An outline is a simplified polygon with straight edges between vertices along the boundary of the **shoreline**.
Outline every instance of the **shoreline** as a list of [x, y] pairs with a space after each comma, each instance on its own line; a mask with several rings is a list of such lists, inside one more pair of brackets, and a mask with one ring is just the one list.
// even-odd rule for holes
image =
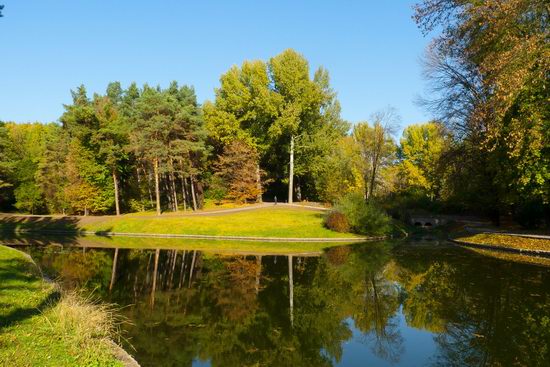
[[480, 234], [449, 238], [450, 242], [460, 246], [482, 249], [518, 254], [539, 257], [550, 258], [550, 240], [543, 238], [539, 238], [527, 235], [518, 236], [513, 234], [509, 235], [504, 233], [478, 233]]
[[[0, 245], [1, 270], [12, 277], [17, 278], [19, 283], [11, 286], [13, 290], [7, 290], [1, 295], [11, 306], [0, 313], [2, 324], [0, 331], [0, 341], [5, 347], [0, 352], [0, 363], [8, 360], [41, 365], [64, 366], [85, 363], [104, 363], [110, 366], [141, 367], [132, 356], [112, 339], [113, 331], [105, 328], [100, 336], [95, 334], [98, 329], [86, 330], [86, 328], [101, 328], [103, 325], [91, 325], [86, 322], [87, 315], [98, 316], [105, 320], [109, 320], [111, 316], [106, 309], [81, 297], [75, 293], [64, 294], [57, 283], [43, 276], [40, 268], [30, 255], [12, 247]], [[93, 336], [88, 336], [83, 345], [74, 345], [67, 341], [74, 339], [73, 333], [77, 332], [66, 326], [77, 322], [78, 332], [86, 332]], [[42, 352], [32, 354], [33, 361], [24, 358], [30, 357], [25, 350], [31, 344]], [[86, 350], [101, 354], [100, 359], [88, 360]], [[60, 316], [67, 319], [56, 320]], [[14, 362], [13, 366], [20, 366]]]

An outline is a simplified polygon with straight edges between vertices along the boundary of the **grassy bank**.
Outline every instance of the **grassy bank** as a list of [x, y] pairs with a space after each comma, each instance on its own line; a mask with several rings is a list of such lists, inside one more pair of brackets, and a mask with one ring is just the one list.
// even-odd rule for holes
[[0, 222], [0, 229], [8, 230], [27, 229], [62, 229], [74, 231], [112, 232], [131, 233], [182, 234], [229, 236], [275, 237], [286, 238], [351, 238], [357, 236], [347, 233], [337, 233], [323, 227], [323, 213], [316, 211], [298, 208], [286, 208], [281, 206], [221, 214], [178, 216], [162, 216], [124, 215], [119, 217], [111, 216], [70, 218], [66, 217], [5, 217]]
[[456, 241], [482, 245], [487, 245], [517, 250], [536, 251], [546, 251], [550, 252], [550, 240], [531, 238], [494, 233], [478, 233], [480, 234], [462, 236], [455, 238]]
[[76, 238], [69, 238], [57, 236], [35, 236], [31, 234], [1, 240], [0, 242], [12, 246], [49, 246], [73, 246], [91, 248], [150, 249], [161, 249], [194, 250], [219, 254], [261, 254], [282, 255], [312, 253], [321, 253], [325, 248], [353, 243], [351, 242], [279, 242], [244, 241], [204, 240], [169, 238], [131, 237], [119, 236], [108, 237], [102, 236], [80, 236]]
[[116, 357], [111, 339], [114, 335], [113, 317], [106, 307], [92, 304], [75, 294], [60, 295], [53, 284], [44, 282], [31, 260], [22, 253], [0, 245], [0, 320], [0, 366], [124, 366]]

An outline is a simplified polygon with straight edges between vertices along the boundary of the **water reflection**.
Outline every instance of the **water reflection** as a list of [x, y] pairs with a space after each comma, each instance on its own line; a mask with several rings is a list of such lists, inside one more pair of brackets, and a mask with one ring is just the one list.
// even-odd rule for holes
[[193, 365], [232, 366], [267, 366], [446, 365], [514, 365], [545, 366], [550, 364], [550, 272], [548, 268], [519, 264], [481, 256], [463, 249], [444, 245], [424, 245], [381, 243], [332, 248], [320, 256], [217, 255], [194, 250], [175, 250], [83, 249], [59, 246], [25, 247], [49, 275], [59, 276], [65, 287], [84, 287], [92, 289], [104, 299], [125, 306], [122, 311], [133, 323], [125, 326], [137, 360], [144, 366], [189, 366]]

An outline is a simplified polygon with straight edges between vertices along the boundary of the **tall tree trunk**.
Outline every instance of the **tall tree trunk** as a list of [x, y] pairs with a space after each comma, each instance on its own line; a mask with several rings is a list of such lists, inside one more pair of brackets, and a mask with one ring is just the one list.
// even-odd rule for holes
[[262, 201], [262, 185], [261, 181], [260, 166], [258, 161], [256, 168], [256, 180], [258, 192], [257, 199], [256, 201], [259, 203], [263, 202]]
[[291, 326], [293, 326], [294, 316], [293, 318], [294, 302], [293, 296], [294, 292], [293, 286], [294, 288], [293, 281], [293, 259], [291, 255], [288, 256], [289, 288], [289, 300], [290, 316]]
[[172, 210], [172, 212], [174, 207], [173, 204], [173, 200], [170, 182], [169, 176], [170, 175], [166, 174], [161, 177], [163, 185], [164, 185], [164, 191], [165, 191], [168, 203], [168, 208], [169, 206]]
[[293, 189], [294, 167], [294, 135], [291, 136], [290, 145], [290, 155], [289, 176], [288, 197], [288, 203], [293, 203]]
[[109, 287], [109, 292], [111, 292], [115, 282], [116, 274], [117, 261], [118, 257], [118, 253], [119, 249], [117, 247], [115, 250], [113, 262], [112, 269], [111, 279]]
[[375, 160], [377, 160], [376, 156], [373, 160], [373, 166], [371, 175], [369, 189], [367, 197], [367, 201], [371, 200], [373, 195], [375, 183], [377, 168], [377, 163], [375, 163]]
[[178, 202], [176, 188], [176, 182], [174, 174], [174, 168], [172, 159], [170, 159], [170, 171], [169, 175], [171, 186], [171, 192], [173, 196], [174, 210], [176, 213], [178, 210]]
[[190, 179], [191, 193], [193, 205], [194, 210], [196, 211], [197, 209], [197, 201], [195, 195], [194, 182], [193, 177], [191, 174]]
[[151, 171], [146, 169], [145, 165], [143, 163], [142, 171], [143, 169], [144, 174], [146, 174], [147, 178], [147, 188], [149, 196], [149, 198], [151, 206], [152, 207], [154, 206], [153, 199], [153, 197], [151, 189]]
[[115, 202], [116, 215], [118, 216], [120, 215], [119, 198], [118, 182], [116, 172], [116, 171], [113, 167], [112, 174], [114, 186]]
[[180, 160], [181, 170], [181, 179], [182, 193], [182, 197], [184, 209], [185, 212], [187, 209], [187, 200], [185, 180], [184, 173], [184, 167], [183, 162], [184, 161]]
[[155, 185], [156, 205], [156, 209], [157, 215], [161, 215], [160, 195], [159, 178], [159, 161], [157, 157], [154, 161], [154, 165]]
[[143, 207], [143, 201], [142, 188], [141, 177], [139, 167], [140, 166], [136, 165], [136, 170], [138, 185], [138, 189], [140, 202], [142, 205]]

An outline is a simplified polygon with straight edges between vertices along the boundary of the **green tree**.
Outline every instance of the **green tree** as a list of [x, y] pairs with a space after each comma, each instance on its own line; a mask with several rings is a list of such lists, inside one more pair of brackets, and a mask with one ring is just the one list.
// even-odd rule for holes
[[396, 147], [392, 136], [397, 126], [399, 119], [393, 109], [387, 109], [375, 113], [372, 117], [373, 125], [371, 126], [366, 122], [359, 123], [354, 126], [353, 137], [358, 146], [359, 152], [361, 159], [361, 169], [363, 173], [365, 193], [364, 194], [367, 201], [371, 200], [374, 195], [382, 169], [394, 163]]
[[132, 135], [132, 143], [138, 156], [152, 165], [155, 182], [156, 212], [159, 216], [161, 212], [161, 175], [167, 175], [168, 199], [177, 211], [177, 204], [174, 175], [178, 163], [181, 168], [180, 175], [189, 174], [193, 202], [196, 210], [195, 180], [194, 175], [206, 152], [204, 143], [205, 133], [195, 94], [192, 88], [186, 87], [179, 88], [174, 82], [167, 91], [145, 85], [136, 104], [136, 111]]
[[[417, 5], [415, 19], [425, 33], [441, 30], [429, 50], [426, 73], [435, 97], [426, 102], [438, 119], [444, 122], [454, 133], [457, 141], [455, 157], [471, 157], [472, 167], [468, 170], [471, 174], [470, 179], [460, 169], [460, 162], [450, 162], [454, 176], [463, 176], [462, 181], [474, 183], [467, 186], [470, 190], [489, 193], [491, 200], [484, 200], [484, 208], [493, 214], [497, 222], [499, 213], [503, 209], [507, 212], [527, 202], [536, 202], [547, 207], [550, 200], [550, 179], [549, 132], [550, 108], [548, 102], [549, 95], [550, 49], [548, 45], [548, 6], [545, 0], [492, 0], [480, 2], [451, 0], [439, 1], [426, 0]], [[475, 194], [462, 190], [454, 194], [466, 206], [473, 207], [478, 204]], [[460, 189], [461, 185], [452, 185]]]
[[113, 181], [115, 209], [116, 215], [120, 215], [119, 190], [119, 174], [121, 170], [121, 165], [128, 160], [128, 151], [127, 147], [128, 142], [129, 126], [127, 120], [122, 117], [119, 110], [119, 106], [121, 101], [122, 91], [120, 85], [117, 81], [116, 83], [110, 83], [107, 89], [107, 96], [103, 97], [97, 96], [94, 100], [95, 113], [98, 121], [98, 128], [94, 131], [92, 139], [98, 147], [98, 155], [111, 172]]
[[448, 144], [442, 125], [433, 122], [411, 125], [407, 126], [400, 141], [399, 153], [400, 165], [400, 174], [406, 188], [418, 188], [425, 192], [432, 200], [438, 196], [442, 181], [442, 175], [438, 169], [439, 161]]

